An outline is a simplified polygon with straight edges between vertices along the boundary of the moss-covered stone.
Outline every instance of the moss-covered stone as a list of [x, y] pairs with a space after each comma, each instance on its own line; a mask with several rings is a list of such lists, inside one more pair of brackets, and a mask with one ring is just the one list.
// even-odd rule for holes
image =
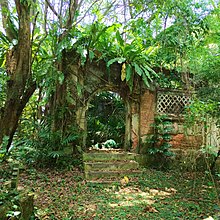
[[83, 153], [83, 161], [119, 161], [130, 160], [134, 160], [136, 155], [137, 154], [132, 153], [122, 152], [109, 152], [111, 153], [105, 152], [99, 152], [97, 153]]
[[139, 168], [139, 164], [135, 161], [134, 161], [130, 160], [132, 161], [118, 162], [119, 161], [113, 162], [90, 162], [84, 163], [84, 168], [85, 172], [88, 171], [94, 170], [105, 171], [119, 171], [128, 170], [137, 169]]

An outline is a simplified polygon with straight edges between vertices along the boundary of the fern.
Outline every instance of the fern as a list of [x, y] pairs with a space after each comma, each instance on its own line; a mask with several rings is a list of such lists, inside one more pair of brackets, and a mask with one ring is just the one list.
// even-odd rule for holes
[[57, 159], [65, 155], [63, 151], [52, 151], [48, 152], [48, 157], [50, 157], [54, 159]]
[[72, 142], [76, 141], [79, 137], [79, 135], [77, 134], [71, 134], [67, 136], [68, 137], [63, 138], [61, 143], [63, 143], [61, 144], [65, 146]]

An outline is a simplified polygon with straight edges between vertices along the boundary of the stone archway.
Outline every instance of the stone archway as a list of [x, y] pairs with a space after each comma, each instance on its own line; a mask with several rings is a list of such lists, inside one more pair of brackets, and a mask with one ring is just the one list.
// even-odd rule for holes
[[86, 113], [88, 109], [88, 103], [94, 95], [101, 91], [112, 91], [118, 93], [123, 100], [126, 108], [125, 119], [125, 129], [124, 150], [140, 151], [139, 147], [141, 142], [141, 138], [145, 136], [149, 132], [150, 124], [153, 120], [155, 108], [155, 92], [150, 92], [148, 89], [144, 88], [139, 76], [134, 75], [134, 83], [132, 93], [126, 83], [127, 82], [121, 80], [121, 74], [122, 64], [114, 63], [108, 68], [104, 60], [87, 61], [84, 65], [81, 65], [79, 55], [73, 51], [64, 53], [63, 61], [64, 73], [67, 80], [67, 87], [71, 95], [72, 102], [71, 107], [71, 111], [73, 111], [72, 123], [76, 123], [84, 134], [81, 143], [84, 148], [86, 147], [87, 129]]
[[[179, 95], [173, 99], [170, 95], [165, 95], [165, 100], [162, 104], [162, 110], [160, 104], [160, 98], [164, 98], [160, 94], [159, 90], [153, 87], [151, 88], [146, 88], [143, 83], [141, 77], [137, 74], [133, 74], [133, 90], [131, 92], [126, 82], [121, 80], [121, 76], [122, 64], [114, 63], [108, 68], [106, 62], [102, 59], [90, 61], [89, 59], [82, 65], [80, 55], [74, 50], [63, 53], [62, 67], [65, 77], [66, 87], [71, 97], [71, 104], [69, 104], [68, 109], [71, 113], [71, 118], [69, 118], [71, 124], [75, 124], [79, 127], [83, 134], [81, 142], [82, 147], [86, 146], [87, 127], [86, 124], [86, 113], [89, 101], [97, 92], [104, 90], [117, 92], [124, 100], [126, 108], [125, 131], [124, 150], [130, 150], [133, 152], [142, 153], [146, 152], [142, 144], [148, 135], [153, 133], [152, 123], [154, 123], [154, 117], [161, 111], [166, 111], [164, 113], [169, 113], [166, 109], [171, 109], [173, 114], [172, 105], [177, 107], [178, 110], [180, 106], [185, 106], [185, 101]], [[176, 126], [177, 128], [175, 136], [178, 138], [181, 132], [181, 137], [185, 137], [179, 126]], [[156, 72], [161, 72], [167, 74], [165, 69], [155, 69]], [[176, 139], [174, 145], [180, 146], [179, 142]], [[191, 144], [189, 139], [186, 144]], [[182, 100], [178, 103], [174, 100]], [[186, 94], [181, 96], [185, 96], [189, 93], [187, 93]], [[176, 96], [178, 94], [174, 91]], [[168, 97], [170, 101], [167, 101]], [[171, 101], [176, 103], [169, 102]]]
[[104, 85], [103, 87], [98, 89], [89, 95], [87, 99], [84, 107], [80, 107], [77, 112], [77, 122], [84, 131], [86, 131], [84, 136], [84, 140], [86, 144], [87, 134], [87, 121], [86, 114], [89, 108], [89, 104], [90, 102], [94, 97], [97, 94], [104, 91], [110, 91], [118, 94], [123, 101], [125, 109], [125, 120], [124, 118], [125, 126], [125, 130], [124, 135], [123, 146], [120, 147], [124, 149], [125, 151], [130, 150], [132, 146], [132, 111], [132, 100], [126, 96], [121, 96], [120, 91], [121, 90], [116, 88], [118, 87], [109, 87], [107, 84], [106, 88]]

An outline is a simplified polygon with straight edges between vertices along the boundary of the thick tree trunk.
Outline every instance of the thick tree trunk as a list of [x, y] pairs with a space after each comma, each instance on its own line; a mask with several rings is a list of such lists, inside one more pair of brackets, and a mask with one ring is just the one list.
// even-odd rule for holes
[[7, 73], [9, 77], [6, 94], [7, 95], [4, 107], [2, 111], [0, 123], [0, 143], [2, 143], [2, 140], [6, 135], [9, 139], [7, 146], [7, 151], [9, 148], [11, 143], [18, 124], [19, 119], [25, 106], [29, 99], [32, 95], [36, 88], [36, 83], [32, 82], [31, 75], [31, 41], [30, 34], [31, 36], [30, 25], [30, 7], [26, 1], [15, 0], [16, 7], [18, 15], [19, 23], [18, 39], [18, 43], [12, 50], [7, 52], [6, 63]]
[[19, 119], [22, 113], [22, 112], [26, 105], [29, 99], [32, 95], [34, 92], [36, 88], [36, 84], [34, 82], [24, 94], [22, 98], [22, 100], [17, 99], [14, 97], [8, 100], [6, 100], [6, 103], [4, 107], [4, 111], [0, 121], [0, 143], [1, 143], [4, 136], [8, 136], [7, 149], [8, 150], [12, 142], [14, 134], [17, 128]]

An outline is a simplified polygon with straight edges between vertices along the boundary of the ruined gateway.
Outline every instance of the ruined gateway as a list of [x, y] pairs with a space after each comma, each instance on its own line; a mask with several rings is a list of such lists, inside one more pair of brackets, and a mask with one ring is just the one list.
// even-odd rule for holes
[[144, 149], [141, 149], [141, 144], [145, 139], [147, 135], [152, 133], [152, 125], [156, 114], [169, 114], [174, 127], [172, 146], [178, 148], [200, 144], [199, 138], [192, 135], [184, 135], [182, 120], [179, 115], [189, 100], [189, 93], [182, 91], [172, 91], [162, 90], [152, 85], [149, 89], [142, 82], [140, 78], [137, 74], [134, 74], [133, 87], [132, 92], [126, 82], [121, 80], [121, 74], [122, 64], [114, 63], [108, 68], [104, 60], [99, 60], [87, 61], [82, 65], [79, 55], [74, 51], [69, 51], [63, 53], [63, 60], [62, 64], [64, 73], [67, 78], [68, 85], [67, 85], [72, 97], [72, 105], [71, 107], [75, 113], [74, 119], [76, 123], [84, 133], [82, 143], [84, 148], [86, 144], [87, 129], [86, 114], [90, 101], [98, 93], [104, 91], [110, 91], [118, 93], [125, 103], [126, 114], [125, 121], [125, 136], [123, 149], [141, 153]]

